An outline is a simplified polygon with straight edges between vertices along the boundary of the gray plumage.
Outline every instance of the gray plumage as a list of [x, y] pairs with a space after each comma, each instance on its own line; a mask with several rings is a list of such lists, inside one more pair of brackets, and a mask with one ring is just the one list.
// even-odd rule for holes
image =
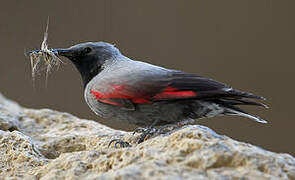
[[76, 45], [66, 49], [59, 49], [53, 50], [56, 54], [69, 58], [75, 65], [81, 74], [84, 85], [84, 93], [85, 99], [90, 108], [100, 117], [110, 120], [115, 119], [119, 120], [123, 123], [135, 124], [141, 126], [162, 125], [175, 123], [190, 119], [196, 119], [221, 115], [236, 115], [246, 117], [262, 123], [267, 123], [258, 117], [248, 114], [236, 106], [239, 105], [256, 105], [266, 107], [266, 105], [251, 99], [264, 99], [264, 98], [248, 93], [233, 89], [225, 84], [203, 77], [176, 70], [168, 69], [143, 62], [133, 60], [121, 54], [119, 50], [109, 43], [99, 42], [94, 43], [89, 42]]

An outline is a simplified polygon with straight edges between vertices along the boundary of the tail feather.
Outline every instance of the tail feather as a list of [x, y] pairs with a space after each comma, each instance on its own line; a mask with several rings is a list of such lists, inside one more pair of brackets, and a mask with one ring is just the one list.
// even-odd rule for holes
[[266, 120], [260, 118], [260, 117], [252, 115], [244, 111], [237, 107], [233, 106], [229, 107], [226, 107], [225, 112], [225, 114], [232, 115], [234, 115], [246, 117], [256, 121], [260, 123], [267, 123], [267, 121], [264, 121]]
[[266, 100], [267, 99], [261, 96], [258, 96], [251, 93], [246, 92], [234, 89], [230, 89], [228, 92], [230, 94], [234, 96], [236, 96], [248, 98], [258, 99], [262, 100]]
[[223, 102], [223, 104], [238, 105], [253, 105], [260, 106], [266, 108], [270, 108], [265, 104], [260, 102], [254, 101], [250, 99], [244, 98], [223, 98], [218, 101], [221, 101]]
[[268, 108], [268, 106], [260, 102], [258, 102], [251, 99], [254, 99], [265, 100], [265, 98], [260, 96], [255, 95], [251, 93], [240, 91], [241, 90], [228, 89], [227, 92], [229, 96], [227, 97], [221, 97], [212, 101], [224, 107], [225, 111], [224, 110], [224, 114], [230, 115], [234, 115], [246, 117], [261, 123], [266, 123], [268, 122], [264, 120], [259, 117], [252, 115], [244, 111], [235, 105], [251, 105], [260, 106], [266, 108]]

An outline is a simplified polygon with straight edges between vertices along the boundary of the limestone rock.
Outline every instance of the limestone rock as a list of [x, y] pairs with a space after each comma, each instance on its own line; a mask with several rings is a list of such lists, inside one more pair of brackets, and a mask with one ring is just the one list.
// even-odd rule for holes
[[15, 103], [5, 98], [0, 94], [0, 130], [5, 130], [3, 131], [10, 130], [10, 131], [17, 130], [18, 128], [18, 112], [20, 111], [20, 107]]
[[[295, 179], [295, 158], [290, 155], [271, 152], [256, 146], [234, 140], [228, 137], [219, 135], [207, 127], [197, 125], [184, 127], [180, 129], [148, 140], [138, 145], [135, 144], [136, 138], [132, 133], [112, 129], [93, 121], [80, 119], [67, 113], [63, 113], [47, 109], [37, 110], [22, 108], [15, 103], [0, 96], [0, 179], [6, 178], [19, 179]], [[120, 148], [108, 147], [108, 142], [114, 138], [120, 138], [133, 143], [130, 148]]]

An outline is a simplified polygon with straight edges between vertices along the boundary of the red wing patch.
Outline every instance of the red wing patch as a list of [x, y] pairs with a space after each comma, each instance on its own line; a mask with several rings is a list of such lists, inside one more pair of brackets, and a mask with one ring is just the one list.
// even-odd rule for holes
[[108, 93], [102, 93], [98, 91], [90, 90], [91, 94], [93, 94], [97, 100], [101, 102], [118, 106], [122, 106], [123, 104], [116, 101], [116, 99], [124, 99], [129, 100], [133, 103], [138, 104], [143, 104], [152, 103], [152, 100], [163, 100], [176, 99], [180, 99], [194, 97], [198, 94], [197, 93], [193, 91], [180, 91], [177, 89], [172, 87], [168, 87], [164, 89], [164, 90], [157, 94], [152, 96], [134, 95], [128, 94], [127, 96], [126, 92], [126, 90], [124, 95], [125, 86], [123, 85], [113, 85], [113, 91], [112, 91]]
[[168, 87], [164, 89], [165, 90], [157, 94], [152, 98], [155, 99], [176, 99], [187, 98], [194, 97], [198, 94], [196, 92], [192, 91], [180, 91], [177, 89], [172, 87]]
[[124, 87], [123, 85], [113, 85], [113, 91], [109, 93], [102, 93], [98, 91], [91, 90], [90, 92], [94, 95], [96, 99], [104, 103], [115, 105], [119, 105], [117, 106], [124, 105], [115, 101], [117, 100], [115, 99], [126, 99], [136, 104], [141, 104], [152, 103], [152, 102], [148, 100], [148, 98], [141, 96], [131, 95], [127, 95], [123, 93]]
[[119, 103], [111, 100], [112, 99], [107, 99], [103, 97], [105, 96], [101, 93], [97, 91], [91, 90], [90, 89], [91, 94], [93, 94], [98, 101], [99, 99], [99, 101], [107, 104], [118, 105], [118, 106], [122, 104]]

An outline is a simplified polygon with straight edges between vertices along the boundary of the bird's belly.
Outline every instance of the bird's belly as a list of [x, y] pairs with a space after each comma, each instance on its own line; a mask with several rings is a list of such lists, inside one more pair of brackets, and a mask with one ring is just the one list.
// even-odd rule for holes
[[171, 111], [165, 111], [163, 108], [156, 104], [136, 105], [136, 109], [134, 110], [127, 110], [123, 108], [107, 104], [106, 104], [96, 101], [97, 102], [90, 103], [88, 104], [91, 109], [99, 116], [104, 119], [111, 120], [120, 121], [125, 123], [132, 124], [140, 126], [149, 126], [153, 124], [156, 120], [162, 124], [168, 124], [170, 120], [171, 121], [177, 121], [180, 111], [176, 109], [177, 110]]
[[90, 108], [99, 116], [104, 119], [112, 121], [113, 120], [136, 125], [141, 126], [151, 126], [156, 120], [158, 125], [161, 124], [161, 125], [174, 123], [182, 121], [188, 119], [194, 119], [199, 118], [193, 113], [200, 108], [198, 104], [194, 101], [178, 102], [158, 102], [147, 104], [135, 104], [135, 110], [127, 110], [121, 107], [103, 103], [91, 96], [87, 96], [86, 101]]
[[196, 119], [204, 117], [212, 117], [223, 113], [223, 109], [214, 103], [205, 101], [197, 100], [191, 100], [169, 101], [162, 101], [150, 103], [142, 104], [134, 104], [135, 109], [126, 109], [126, 108], [101, 102], [94, 97], [94, 96], [87, 91], [85, 93], [85, 99], [89, 107], [99, 116], [104, 119], [112, 121], [112, 120], [119, 121], [130, 124], [134, 124], [140, 126], [149, 126], [156, 122], [161, 125], [175, 123], [180, 122], [184, 120], [191, 119]]

